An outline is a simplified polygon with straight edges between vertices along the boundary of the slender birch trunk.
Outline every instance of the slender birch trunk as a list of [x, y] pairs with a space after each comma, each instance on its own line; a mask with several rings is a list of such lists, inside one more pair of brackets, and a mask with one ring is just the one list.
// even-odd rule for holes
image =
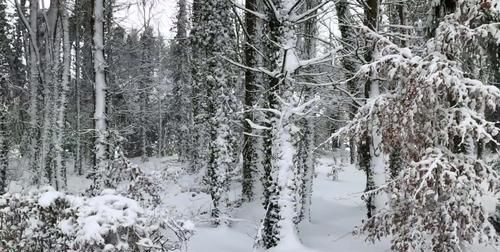
[[106, 64], [104, 56], [104, 46], [103, 5], [103, 0], [95, 0], [94, 11], [94, 51], [95, 90], [95, 112], [94, 116], [95, 122], [96, 139], [95, 144], [95, 173], [94, 182], [97, 189], [102, 189], [103, 184], [101, 179], [102, 173], [107, 168], [108, 154], [106, 146], [107, 144], [107, 137], [106, 106], [106, 87], [105, 72]]

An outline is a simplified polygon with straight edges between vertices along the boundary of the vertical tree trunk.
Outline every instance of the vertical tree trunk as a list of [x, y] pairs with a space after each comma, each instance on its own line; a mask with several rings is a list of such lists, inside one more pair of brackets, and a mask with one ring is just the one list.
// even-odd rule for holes
[[191, 167], [190, 172], [194, 173], [202, 169], [206, 163], [206, 152], [208, 140], [208, 135], [203, 131], [207, 128], [206, 108], [207, 90], [203, 88], [203, 76], [200, 75], [204, 70], [206, 66], [201, 63], [206, 56], [201, 48], [203, 47], [203, 42], [197, 37], [204, 31], [198, 30], [203, 13], [201, 7], [204, 1], [205, 0], [193, 0], [192, 9], [192, 18], [193, 28], [190, 35], [192, 63], [191, 65], [192, 85], [192, 92], [191, 94], [193, 121], [192, 137], [193, 145], [191, 156]]
[[[402, 0], [398, 5], [398, 14], [401, 27], [400, 30], [399, 28], [401, 34], [404, 35], [406, 35], [407, 28], [405, 27], [407, 24], [407, 4], [406, 0]], [[401, 43], [401, 46], [404, 47], [408, 46], [407, 38], [406, 38], [403, 36], [402, 35], [402, 39], [400, 39]]]
[[207, 92], [207, 102], [208, 128], [210, 139], [208, 153], [207, 173], [205, 180], [208, 186], [214, 207], [212, 212], [213, 222], [217, 225], [226, 225], [230, 222], [223, 216], [227, 216], [228, 197], [230, 174], [235, 164], [234, 157], [234, 146], [231, 144], [235, 137], [231, 125], [233, 110], [236, 100], [234, 93], [236, 86], [232, 77], [235, 71], [227, 62], [219, 60], [225, 55], [234, 56], [236, 50], [231, 50], [235, 36], [231, 22], [235, 19], [232, 14], [231, 3], [223, 1], [213, 0], [206, 0], [202, 6], [204, 10], [212, 12], [211, 14], [205, 13], [202, 20], [204, 30], [200, 37], [206, 41], [213, 41], [213, 43], [204, 47], [207, 58], [205, 62], [206, 66], [206, 72], [201, 72], [205, 75], [203, 78]]
[[95, 167], [94, 182], [97, 189], [102, 189], [103, 184], [100, 177], [102, 174], [108, 167], [107, 134], [108, 136], [106, 117], [106, 86], [105, 73], [106, 63], [103, 52], [104, 48], [103, 5], [103, 0], [95, 0], [94, 5], [94, 54], [95, 89], [95, 115], [94, 113], [96, 138], [95, 145]]
[[[354, 43], [354, 31], [351, 25], [352, 18], [349, 7], [349, 2], [345, 0], [338, 0], [335, 5], [337, 14], [337, 19], [339, 24], [339, 28], [343, 42], [347, 45]], [[356, 70], [355, 62], [349, 55], [350, 51], [345, 45], [341, 52], [344, 56], [342, 59], [342, 63], [344, 70], [344, 79], [348, 80], [346, 86], [350, 93], [354, 94], [358, 92], [357, 82], [354, 80], [352, 78]], [[357, 159], [356, 155], [357, 151], [356, 143], [354, 137], [349, 138], [350, 156], [350, 160], [351, 164], [356, 163]], [[351, 102], [347, 110], [349, 114], [349, 118], [352, 119], [357, 111], [357, 107]]]
[[[298, 177], [299, 173], [294, 163], [297, 157], [297, 149], [294, 145], [297, 126], [294, 118], [299, 110], [298, 101], [293, 98], [294, 76], [296, 69], [292, 65], [298, 61], [296, 47], [297, 43], [296, 24], [288, 18], [297, 15], [295, 1], [276, 0], [267, 6], [268, 18], [266, 26], [266, 35], [271, 42], [267, 42], [266, 51], [271, 62], [269, 71], [278, 73], [270, 78], [270, 83], [268, 89], [268, 109], [273, 110], [268, 113], [267, 124], [270, 128], [265, 145], [271, 145], [266, 147], [265, 153], [266, 199], [266, 213], [259, 231], [258, 240], [259, 245], [267, 249], [283, 244], [296, 244], [300, 242], [297, 235], [296, 221], [299, 215], [297, 210], [300, 203], [297, 199], [298, 188], [296, 182], [302, 179]], [[280, 16], [275, 13], [287, 13], [290, 15]]]
[[[81, 65], [80, 67], [81, 62], [80, 55], [80, 19], [78, 15], [76, 15], [76, 19], [75, 42], [75, 92], [76, 114], [76, 146], [75, 171], [79, 176], [83, 175], [82, 149], [81, 140], [81, 93], [80, 73]], [[75, 5], [79, 7], [80, 0], [77, 0]]]
[[[298, 125], [300, 129], [297, 149], [298, 153], [296, 165], [300, 175], [297, 185], [299, 193], [298, 196], [298, 215], [297, 222], [305, 220], [310, 222], [311, 218], [310, 211], [314, 173], [314, 169], [315, 127], [314, 118], [305, 116], [299, 120]], [[301, 58], [306, 59], [311, 59], [316, 57], [317, 52], [316, 47], [317, 25], [316, 10], [311, 14], [313, 17], [304, 22], [302, 26], [303, 34], [301, 40], [303, 45], [299, 49], [301, 52]], [[307, 85], [302, 88], [303, 97], [306, 102], [314, 98], [314, 88]], [[322, 3], [320, 0], [310, 0], [305, 3], [303, 7], [305, 11], [310, 10]], [[306, 67], [303, 72], [314, 72], [314, 67]], [[305, 77], [307, 82], [314, 83], [315, 79], [311, 77]]]
[[[386, 182], [386, 156], [382, 147], [382, 137], [380, 132], [378, 119], [374, 118], [371, 123], [371, 127], [370, 138], [366, 140], [370, 147], [369, 151], [370, 159], [369, 166], [366, 170], [367, 180], [367, 192], [371, 189], [382, 187]], [[365, 13], [366, 17], [365, 24], [368, 28], [374, 31], [378, 31], [379, 11], [379, 0], [367, 0], [367, 5], [365, 8]], [[378, 80], [370, 79], [365, 84], [365, 96], [369, 99], [376, 99], [380, 94], [380, 84]], [[368, 202], [372, 202], [375, 209], [384, 207], [387, 201], [388, 201], [386, 193], [382, 191], [377, 194], [372, 194], [368, 195]], [[365, 60], [370, 63], [374, 58], [375, 53], [372, 38], [367, 38], [367, 46], [368, 48], [365, 55]], [[373, 188], [370, 188], [371, 181], [373, 184]], [[371, 211], [370, 206], [369, 206], [367, 211]]]
[[[30, 68], [29, 72], [30, 94], [30, 105], [29, 109], [30, 121], [30, 132], [29, 137], [30, 145], [29, 158], [31, 167], [35, 170], [33, 176], [33, 182], [38, 185], [42, 183], [43, 172], [37, 164], [39, 131], [38, 104], [39, 73], [37, 66], [40, 62], [36, 36], [38, 29], [38, 1], [34, 0], [30, 0], [30, 16], [29, 18], [30, 22], [29, 26], [30, 30], [30, 48], [29, 57], [30, 61], [29, 64]], [[18, 12], [20, 15], [24, 15], [20, 10], [20, 6], [18, 6]]]
[[172, 91], [173, 93], [173, 105], [179, 108], [174, 111], [172, 117], [178, 125], [176, 128], [176, 151], [181, 162], [190, 161], [192, 151], [198, 147], [192, 142], [193, 122], [192, 117], [193, 109], [191, 100], [192, 95], [190, 86], [191, 82], [191, 74], [189, 70], [190, 66], [189, 58], [189, 54], [191, 50], [189, 46], [189, 40], [187, 34], [189, 22], [188, 19], [188, 12], [186, 0], [178, 0], [178, 9], [176, 29], [177, 29], [175, 38], [173, 42], [172, 51], [173, 49], [172, 55], [176, 61], [172, 75], [173, 82], [174, 86]]
[[57, 113], [56, 132], [55, 131], [56, 137], [55, 148], [56, 167], [55, 172], [59, 175], [58, 183], [60, 188], [66, 188], [67, 184], [66, 175], [66, 167], [64, 164], [64, 151], [63, 146], [65, 126], [66, 95], [69, 89], [71, 58], [69, 35], [69, 29], [68, 14], [63, 0], [60, 7], [62, 19], [63, 45], [63, 69], [60, 93]]
[[162, 102], [161, 97], [162, 96], [158, 95], [158, 115], [159, 119], [158, 126], [158, 137], [157, 156], [158, 158], [162, 156], [163, 144], [163, 119]]
[[[245, 94], [244, 101], [246, 113], [244, 115], [244, 125], [243, 162], [242, 170], [243, 174], [242, 189], [243, 201], [251, 201], [255, 198], [254, 187], [257, 166], [257, 140], [253, 133], [255, 133], [248, 121], [254, 122], [255, 118], [252, 109], [256, 102], [256, 98], [258, 89], [255, 82], [257, 73], [251, 70], [245, 69]], [[257, 62], [257, 54], [255, 50], [256, 44], [257, 21], [255, 15], [247, 12], [245, 15], [245, 27], [247, 36], [244, 47], [245, 62], [246, 66], [255, 67]], [[246, 0], [245, 6], [248, 10], [257, 11], [257, 4], [256, 0]]]
[[[7, 107], [4, 103], [0, 97], [0, 196], [6, 192], [7, 184], [7, 172], [9, 164], [9, 160], [8, 156], [9, 152], [9, 145], [8, 141], [9, 139], [7, 125], [7, 114], [8, 112]], [[0, 84], [0, 96], [6, 96], [6, 86], [5, 88]]]

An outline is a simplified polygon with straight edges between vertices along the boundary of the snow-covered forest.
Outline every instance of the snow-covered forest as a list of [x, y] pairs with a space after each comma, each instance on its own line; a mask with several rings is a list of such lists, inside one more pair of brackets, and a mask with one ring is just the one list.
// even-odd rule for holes
[[[266, 252], [491, 252], [500, 251], [500, 0], [119, 0], [0, 0], [0, 252], [105, 251]], [[154, 12], [163, 1], [171, 2], [174, 27], [167, 32], [156, 19], [165, 13]], [[123, 23], [133, 17], [122, 14], [132, 8], [137, 9], [133, 29]]]

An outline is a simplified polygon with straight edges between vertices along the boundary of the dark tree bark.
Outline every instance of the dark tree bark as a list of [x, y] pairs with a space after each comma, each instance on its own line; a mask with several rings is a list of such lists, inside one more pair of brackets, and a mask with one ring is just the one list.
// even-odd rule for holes
[[[243, 201], [252, 201], [255, 196], [254, 190], [255, 176], [255, 172], [257, 168], [257, 155], [256, 151], [257, 145], [257, 140], [253, 133], [254, 131], [248, 121], [254, 122], [254, 112], [250, 110], [255, 105], [258, 91], [256, 84], [257, 73], [251, 70], [247, 69], [245, 71], [245, 94], [244, 98], [245, 110], [247, 111], [244, 116], [244, 132], [243, 159], [243, 165], [242, 169], [243, 173], [242, 189]], [[255, 15], [247, 12], [245, 15], [245, 23], [246, 35], [247, 35], [244, 47], [245, 65], [251, 67], [255, 67], [257, 62], [257, 54], [255, 50], [257, 29], [257, 19]], [[247, 0], [245, 6], [248, 10], [257, 11], [257, 0]]]

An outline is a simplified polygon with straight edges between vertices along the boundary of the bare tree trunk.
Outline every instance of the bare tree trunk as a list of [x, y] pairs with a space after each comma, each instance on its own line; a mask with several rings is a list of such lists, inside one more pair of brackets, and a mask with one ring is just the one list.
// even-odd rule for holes
[[[305, 117], [298, 122], [301, 128], [301, 135], [298, 141], [298, 156], [297, 158], [301, 175], [298, 185], [299, 186], [298, 209], [298, 216], [297, 221], [299, 222], [303, 220], [309, 221], [311, 220], [310, 209], [312, 201], [312, 192], [314, 173], [314, 151], [315, 145], [314, 141], [315, 137], [315, 127], [313, 118]], [[302, 39], [303, 43], [301, 50], [302, 54], [302, 58], [309, 59], [315, 58], [317, 53], [316, 49], [317, 23], [317, 17], [313, 17], [303, 23], [303, 32], [304, 34]], [[303, 89], [304, 100], [307, 101], [314, 97], [314, 88], [306, 85]], [[319, 5], [322, 2], [319, 0], [308, 0], [304, 6], [305, 10], [309, 10]], [[314, 78], [306, 77], [310, 83], [314, 83], [315, 82]], [[305, 69], [305, 71], [314, 72], [314, 68], [310, 67]], [[316, 10], [312, 16], [316, 15], [317, 11]]]
[[[5, 106], [4, 102], [1, 102], [1, 97], [0, 98], [0, 196], [6, 192], [7, 184], [7, 172], [9, 164], [8, 154], [9, 152], [8, 136], [7, 125], [7, 112], [8, 114], [7, 106]], [[6, 89], [0, 85], [0, 95], [2, 96], [6, 96]], [[2, 89], [5, 89], [4, 93]]]
[[[367, 183], [367, 191], [381, 187], [386, 183], [386, 155], [383, 150], [382, 145], [382, 137], [379, 128], [379, 123], [377, 117], [371, 121], [371, 130], [369, 133], [370, 138], [365, 140], [369, 145], [369, 162], [365, 164], [370, 166], [366, 167]], [[366, 17], [365, 24], [368, 28], [374, 31], [378, 31], [379, 7], [380, 3], [379, 0], [367, 0], [367, 5], [365, 9], [365, 13]], [[368, 207], [368, 211], [382, 208], [388, 202], [387, 194], [383, 191], [375, 195], [371, 194], [368, 197], [367, 202], [369, 202], [373, 208]], [[365, 96], [369, 99], [374, 99], [380, 95], [380, 80], [370, 79], [365, 84]], [[367, 46], [368, 48], [365, 55], [365, 60], [368, 62], [373, 62], [375, 53], [372, 39], [367, 37]], [[371, 184], [373, 188], [370, 187]], [[369, 213], [370, 215], [374, 213]]]
[[71, 54], [70, 50], [69, 31], [69, 26], [67, 10], [65, 8], [66, 6], [63, 1], [60, 8], [62, 19], [63, 45], [63, 70], [60, 94], [59, 99], [59, 107], [57, 111], [57, 125], [55, 134], [56, 134], [55, 150], [56, 166], [55, 172], [57, 173], [56, 177], [58, 178], [58, 184], [60, 188], [66, 188], [67, 184], [66, 175], [66, 168], [63, 162], [63, 155], [64, 151], [62, 146], [64, 138], [65, 123], [66, 96], [69, 88], [70, 74]]
[[[242, 200], [249, 201], [253, 200], [255, 195], [254, 190], [254, 186], [257, 167], [257, 138], [254, 136], [252, 126], [248, 121], [254, 122], [254, 112], [251, 111], [257, 100], [257, 95], [258, 89], [256, 85], [256, 72], [247, 69], [245, 72], [245, 96], [244, 100], [246, 112], [244, 116], [245, 121], [243, 151], [243, 161], [242, 170], [243, 174], [242, 189]], [[255, 50], [256, 45], [257, 19], [254, 15], [247, 12], [245, 16], [246, 35], [247, 35], [244, 47], [245, 61], [246, 66], [255, 67], [257, 62], [257, 54]], [[257, 0], [247, 0], [245, 6], [248, 10], [255, 11], [257, 10]]]
[[[295, 220], [298, 216], [297, 209], [297, 180], [300, 180], [295, 162], [298, 153], [294, 144], [298, 136], [295, 130], [297, 126], [295, 118], [300, 110], [304, 110], [307, 106], [303, 104], [298, 108], [298, 102], [293, 98], [294, 76], [297, 69], [289, 63], [298, 61], [296, 48], [297, 42], [297, 35], [296, 30], [298, 23], [288, 18], [297, 15], [296, 8], [299, 2], [294, 5], [290, 1], [282, 0], [276, 0], [267, 6], [268, 19], [266, 26], [266, 36], [270, 42], [266, 46], [266, 53], [270, 56], [268, 61], [272, 61], [269, 71], [279, 73], [270, 78], [268, 90], [268, 109], [272, 110], [266, 119], [268, 128], [265, 150], [266, 213], [261, 225], [257, 239], [258, 244], [267, 249], [283, 244], [290, 244], [300, 243]], [[284, 17], [276, 14], [278, 13], [289, 13]]]
[[96, 189], [102, 189], [103, 185], [101, 175], [102, 177], [102, 172], [106, 170], [108, 165], [107, 136], [108, 135], [106, 117], [106, 87], [105, 72], [106, 64], [103, 51], [104, 49], [103, 4], [103, 0], [95, 0], [94, 13], [94, 51], [95, 49], [94, 58], [95, 84], [95, 112], [94, 116], [95, 122], [96, 139], [95, 144], [95, 168], [94, 181]]
[[[76, 17], [75, 46], [75, 79], [76, 113], [76, 148], [75, 171], [79, 176], [83, 175], [82, 158], [81, 135], [81, 96], [80, 91], [81, 93], [80, 80], [80, 46], [80, 23], [78, 15]], [[74, 4], [79, 7], [79, 0]]]
[[158, 131], [158, 137], [159, 137], [158, 141], [157, 152], [157, 156], [158, 158], [162, 156], [163, 144], [163, 116], [162, 105], [161, 96], [162, 95], [158, 94], [158, 114], [159, 118]]
[[[37, 66], [40, 62], [36, 36], [38, 28], [38, 1], [34, 0], [30, 0], [30, 16], [29, 18], [30, 22], [28, 27], [30, 28], [30, 54], [29, 52], [30, 64], [29, 78], [30, 86], [30, 105], [29, 109], [30, 121], [30, 132], [29, 136], [30, 146], [30, 153], [29, 157], [30, 161], [30, 166], [34, 169], [33, 180], [34, 184], [41, 184], [43, 172], [37, 164], [38, 142], [39, 135], [38, 114], [38, 98], [39, 76]], [[18, 12], [21, 17], [24, 14], [20, 11], [20, 7], [18, 4]]]
[[[343, 50], [341, 51], [344, 56], [342, 59], [342, 63], [344, 70], [344, 79], [348, 80], [346, 84], [348, 90], [354, 95], [358, 90], [356, 81], [352, 79], [352, 77], [356, 70], [356, 66], [354, 61], [351, 56], [347, 56], [350, 52], [345, 45], [352, 44], [354, 41], [353, 36], [355, 36], [351, 23], [352, 17], [350, 12], [349, 3], [347, 0], [340, 0], [335, 3], [339, 28], [343, 42], [345, 43]], [[350, 156], [350, 160], [351, 164], [356, 163], [357, 159], [357, 148], [354, 136], [349, 139]], [[357, 111], [357, 107], [352, 103], [348, 105], [349, 120], [353, 118]]]

